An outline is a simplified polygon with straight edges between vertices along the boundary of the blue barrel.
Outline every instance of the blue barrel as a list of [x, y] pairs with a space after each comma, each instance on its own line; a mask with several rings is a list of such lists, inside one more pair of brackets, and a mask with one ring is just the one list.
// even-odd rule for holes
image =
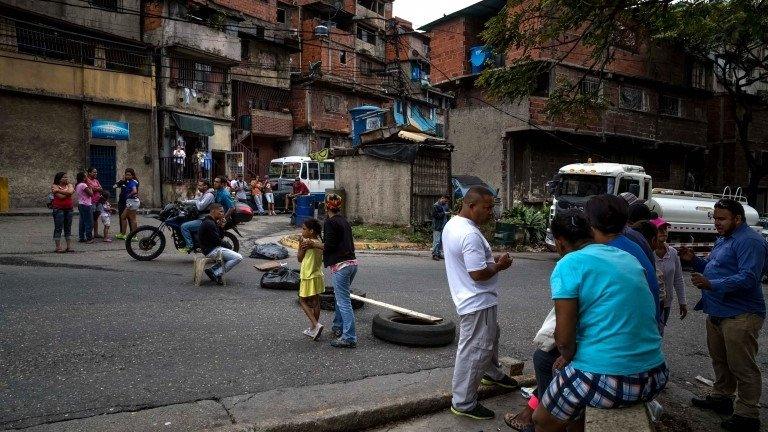
[[313, 198], [311, 195], [305, 195], [301, 196], [298, 196], [295, 198], [296, 226], [299, 227], [303, 224], [305, 220], [309, 219], [314, 217], [314, 213]]

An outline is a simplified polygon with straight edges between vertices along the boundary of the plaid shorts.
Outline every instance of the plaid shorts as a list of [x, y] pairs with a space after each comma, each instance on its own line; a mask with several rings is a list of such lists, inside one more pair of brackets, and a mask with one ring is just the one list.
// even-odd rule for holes
[[575, 369], [570, 365], [566, 366], [560, 373], [555, 375], [540, 402], [553, 416], [562, 421], [575, 420], [583, 414], [587, 406], [605, 409], [622, 407], [632, 405], [639, 402], [649, 402], [665, 388], [669, 377], [667, 365], [663, 363], [647, 372], [630, 375], [608, 375], [586, 372]]

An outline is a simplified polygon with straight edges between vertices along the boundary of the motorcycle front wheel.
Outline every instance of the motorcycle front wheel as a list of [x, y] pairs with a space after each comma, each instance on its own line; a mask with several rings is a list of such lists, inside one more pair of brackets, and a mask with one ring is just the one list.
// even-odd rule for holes
[[164, 250], [166, 243], [166, 239], [161, 230], [153, 226], [147, 225], [139, 227], [127, 235], [125, 242], [126, 250], [130, 256], [139, 261], [149, 261], [158, 257]]
[[228, 231], [224, 231], [224, 237], [222, 240], [222, 247], [229, 249], [235, 252], [239, 252], [240, 244], [239, 246], [239, 241], [235, 235]]

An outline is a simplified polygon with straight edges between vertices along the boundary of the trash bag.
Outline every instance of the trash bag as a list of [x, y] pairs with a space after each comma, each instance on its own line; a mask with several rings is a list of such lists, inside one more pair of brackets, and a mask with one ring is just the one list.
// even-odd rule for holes
[[298, 291], [300, 282], [300, 275], [298, 270], [294, 270], [283, 267], [264, 273], [261, 278], [260, 285], [264, 289], [287, 290], [291, 290]]
[[256, 244], [253, 250], [250, 255], [250, 258], [264, 259], [279, 260], [283, 259], [288, 258], [289, 254], [286, 248], [276, 243], [268, 243], [264, 244]]

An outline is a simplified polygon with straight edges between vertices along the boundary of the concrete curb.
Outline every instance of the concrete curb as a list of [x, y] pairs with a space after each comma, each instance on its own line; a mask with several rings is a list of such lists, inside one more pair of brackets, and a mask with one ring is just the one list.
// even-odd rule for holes
[[[399, 242], [356, 242], [354, 244], [356, 250], [374, 250], [378, 251], [389, 250], [400, 250], [423, 251], [429, 250], [422, 245], [417, 243]], [[298, 234], [283, 237], [280, 241], [281, 244], [292, 249], [298, 249], [299, 247]]]
[[[360, 380], [292, 388], [280, 388], [264, 392], [217, 399], [208, 399], [173, 405], [49, 423], [24, 429], [31, 432], [112, 431], [159, 430], [167, 431], [266, 432], [306, 431], [321, 432], [350, 432], [373, 428], [445, 410], [451, 405], [451, 380], [453, 367], [364, 378]], [[482, 400], [511, 392], [506, 388], [480, 386], [479, 396]], [[515, 377], [522, 386], [534, 386], [535, 377], [526, 375]]]

